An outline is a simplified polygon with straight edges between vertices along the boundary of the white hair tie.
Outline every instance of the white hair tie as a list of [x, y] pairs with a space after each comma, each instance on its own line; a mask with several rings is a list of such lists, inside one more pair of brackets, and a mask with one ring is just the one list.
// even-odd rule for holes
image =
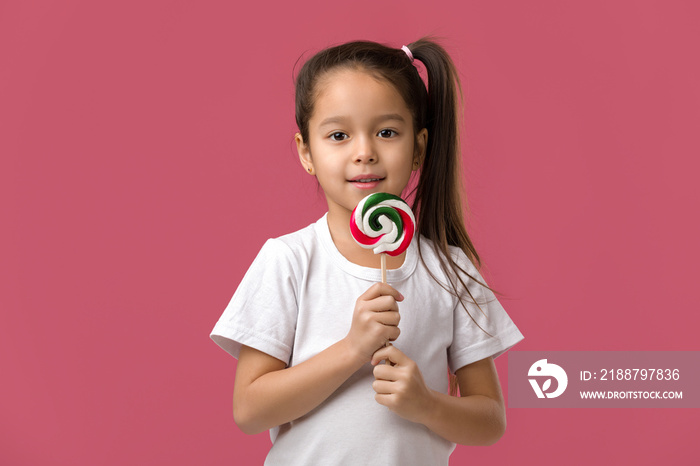
[[404, 44], [401, 48], [406, 54], [410, 59], [412, 63], [414, 60], [414, 58], [412, 53], [409, 48], [405, 45]]

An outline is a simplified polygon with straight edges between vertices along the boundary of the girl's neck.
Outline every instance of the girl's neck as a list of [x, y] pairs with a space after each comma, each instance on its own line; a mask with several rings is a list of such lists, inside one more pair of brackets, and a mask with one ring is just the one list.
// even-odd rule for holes
[[[375, 254], [372, 249], [367, 249], [362, 247], [356, 243], [351, 234], [349, 226], [350, 222], [350, 213], [347, 214], [335, 212], [333, 214], [329, 211], [327, 215], [327, 221], [331, 237], [337, 249], [349, 262], [365, 267], [378, 269], [381, 268], [381, 258], [379, 254]], [[386, 262], [388, 270], [400, 268], [405, 259], [406, 252], [396, 256], [387, 255]]]

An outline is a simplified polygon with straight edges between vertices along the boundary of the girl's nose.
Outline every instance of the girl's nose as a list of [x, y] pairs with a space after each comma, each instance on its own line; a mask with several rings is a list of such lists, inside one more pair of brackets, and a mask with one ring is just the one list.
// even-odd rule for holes
[[358, 163], [374, 163], [376, 160], [376, 156], [371, 153], [367, 153], [363, 152], [364, 153], [358, 153], [356, 157], [355, 158], [355, 162]]
[[358, 140], [358, 144], [357, 151], [355, 157], [355, 163], [371, 163], [376, 162], [377, 158], [374, 149], [372, 145], [368, 139], [361, 138]]

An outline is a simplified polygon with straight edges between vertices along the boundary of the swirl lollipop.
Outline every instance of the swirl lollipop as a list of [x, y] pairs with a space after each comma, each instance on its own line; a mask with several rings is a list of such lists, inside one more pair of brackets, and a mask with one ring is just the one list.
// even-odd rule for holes
[[415, 218], [408, 204], [399, 197], [388, 193], [374, 193], [363, 198], [352, 212], [350, 223], [351, 233], [356, 242], [361, 246], [368, 249], [373, 249], [375, 254], [381, 254], [382, 283], [386, 283], [386, 254], [397, 256], [407, 249], [413, 237], [415, 229]]

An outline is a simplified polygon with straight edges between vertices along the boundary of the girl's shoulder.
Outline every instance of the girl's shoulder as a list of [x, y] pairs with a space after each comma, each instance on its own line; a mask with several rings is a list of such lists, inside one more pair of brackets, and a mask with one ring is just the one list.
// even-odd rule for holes
[[[432, 240], [422, 235], [421, 234], [419, 243], [420, 251], [423, 258], [427, 263], [433, 264], [439, 267], [440, 263], [446, 260], [445, 254], [441, 251]], [[478, 270], [463, 250], [455, 245], [448, 245], [448, 252], [453, 262], [468, 273], [476, 272]]]
[[458, 285], [461, 294], [463, 290], [463, 284], [473, 293], [479, 292], [481, 285], [480, 283], [485, 283], [481, 273], [462, 249], [456, 246], [448, 245], [448, 252], [452, 261], [456, 265], [456, 269], [452, 267], [442, 251], [436, 245], [433, 241], [421, 235], [420, 240], [420, 253], [425, 266], [439, 283], [449, 287], [450, 282]]
[[301, 263], [311, 255], [313, 250], [318, 247], [318, 236], [316, 230], [316, 223], [313, 223], [296, 231], [267, 239], [261, 249], [260, 254], [273, 258], [275, 262], [288, 262]]
[[315, 228], [316, 222], [309, 225], [296, 231], [272, 238], [267, 241], [278, 242], [287, 245], [290, 249], [307, 248], [315, 241], [317, 241]]

